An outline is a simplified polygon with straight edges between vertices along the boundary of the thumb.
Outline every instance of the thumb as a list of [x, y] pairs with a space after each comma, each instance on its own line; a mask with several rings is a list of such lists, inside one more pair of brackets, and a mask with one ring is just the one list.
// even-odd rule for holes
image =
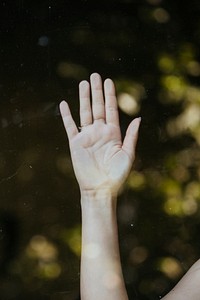
[[135, 157], [135, 150], [138, 138], [139, 127], [140, 125], [141, 119], [140, 117], [135, 119], [129, 124], [129, 125], [127, 129], [125, 137], [123, 143], [122, 148], [129, 156], [133, 161]]

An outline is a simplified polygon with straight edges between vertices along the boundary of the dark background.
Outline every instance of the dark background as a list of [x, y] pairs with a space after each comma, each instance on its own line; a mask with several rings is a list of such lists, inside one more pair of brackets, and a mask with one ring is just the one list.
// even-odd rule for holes
[[200, 39], [200, 3], [196, 1], [151, 0], [133, 1], [129, 0], [103, 1], [41, 1], [0, 1], [0, 273], [0, 296], [1, 300], [36, 299], [67, 300], [77, 299], [79, 294], [80, 235], [81, 220], [80, 215], [79, 191], [71, 165], [67, 140], [58, 108], [59, 101], [67, 99], [78, 124], [78, 83], [83, 79], [88, 79], [91, 72], [99, 72], [103, 79], [110, 77], [115, 81], [119, 99], [121, 127], [123, 135], [132, 117], [143, 116], [135, 164], [119, 198], [118, 213], [121, 254], [125, 279], [130, 299], [159, 299], [168, 292], [195, 261], [199, 258], [200, 250], [200, 186], [199, 182], [200, 172], [200, 89], [199, 85], [200, 71], [199, 53]]

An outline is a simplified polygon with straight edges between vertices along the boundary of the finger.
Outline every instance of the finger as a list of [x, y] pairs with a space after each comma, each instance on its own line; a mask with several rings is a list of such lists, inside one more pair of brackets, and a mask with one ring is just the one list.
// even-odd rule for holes
[[71, 115], [71, 113], [68, 105], [67, 102], [63, 101], [60, 104], [60, 110], [61, 114], [65, 129], [67, 133], [68, 137], [69, 140], [73, 138], [78, 132], [77, 126], [76, 125]]
[[116, 95], [115, 91], [115, 87], [113, 81], [110, 79], [106, 79], [104, 83], [105, 99], [105, 103], [106, 119], [106, 123], [116, 125], [114, 126], [119, 126], [119, 117], [117, 103]]
[[102, 87], [102, 83], [100, 75], [96, 73], [93, 73], [90, 78], [91, 82], [92, 101], [92, 105], [93, 119], [95, 120], [99, 120], [105, 122], [105, 113], [104, 100]]
[[122, 147], [123, 150], [128, 154], [132, 161], [135, 157], [135, 150], [137, 142], [138, 137], [138, 133], [141, 120], [141, 118], [136, 118], [130, 123], [126, 132], [126, 137], [125, 135], [124, 141]]
[[79, 89], [80, 107], [80, 123], [83, 127], [88, 125], [92, 123], [92, 115], [90, 101], [90, 86], [88, 82], [86, 81], [82, 81], [79, 85]]

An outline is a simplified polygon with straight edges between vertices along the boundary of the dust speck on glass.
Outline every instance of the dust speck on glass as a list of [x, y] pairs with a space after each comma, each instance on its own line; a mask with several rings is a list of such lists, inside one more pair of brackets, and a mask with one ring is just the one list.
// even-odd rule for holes
[[111, 0], [95, 2], [89, 0], [81, 1], [1, 1], [0, 6], [0, 146], [0, 275], [1, 279], [0, 300], [46, 299], [61, 300], [79, 299], [79, 275], [81, 228], [79, 190], [72, 167], [68, 144], [58, 107], [61, 100], [67, 99], [78, 125], [79, 119], [78, 84], [93, 72], [101, 73], [103, 79], [112, 78], [116, 84], [122, 137], [131, 119], [142, 116], [142, 121], [135, 162], [121, 193], [118, 206], [120, 249], [125, 281], [130, 299], [159, 299], [171, 289], [195, 260], [199, 259], [200, 199], [200, 157], [199, 144], [200, 104], [199, 22], [194, 13], [199, 10], [198, 3], [194, 1], [190, 4], [179, 1], [147, 0]]

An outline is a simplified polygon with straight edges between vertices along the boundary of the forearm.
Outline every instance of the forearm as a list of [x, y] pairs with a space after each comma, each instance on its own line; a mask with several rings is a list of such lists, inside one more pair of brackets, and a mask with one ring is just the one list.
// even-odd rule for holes
[[189, 300], [187, 299], [194, 300], [199, 300], [200, 298], [200, 260], [198, 260], [189, 270], [178, 283], [163, 299], [164, 300]]
[[121, 267], [118, 239], [118, 235], [116, 215], [116, 200], [107, 190], [95, 192], [91, 191], [81, 193], [82, 219], [82, 245], [81, 268], [81, 300], [126, 300], [128, 299], [124, 283]]

